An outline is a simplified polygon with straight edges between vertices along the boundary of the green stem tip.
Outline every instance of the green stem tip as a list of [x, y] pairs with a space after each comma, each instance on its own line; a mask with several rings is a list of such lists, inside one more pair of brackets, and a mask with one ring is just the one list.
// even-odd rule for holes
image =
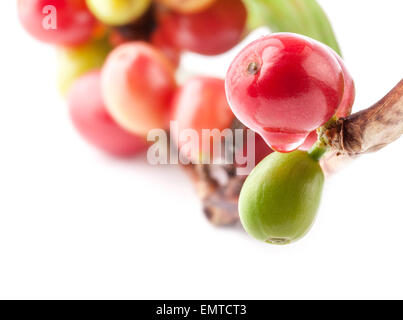
[[325, 154], [328, 150], [329, 148], [320, 140], [316, 142], [308, 152], [308, 155], [313, 159], [317, 161], [319, 161]]

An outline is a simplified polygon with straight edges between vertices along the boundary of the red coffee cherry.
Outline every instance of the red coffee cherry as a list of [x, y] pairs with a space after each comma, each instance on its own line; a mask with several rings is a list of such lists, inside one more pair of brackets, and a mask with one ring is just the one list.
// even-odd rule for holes
[[[234, 116], [228, 104], [225, 93], [224, 80], [215, 78], [199, 76], [201, 77], [195, 77], [187, 81], [178, 91], [173, 102], [172, 119], [177, 122], [180, 130], [192, 129], [196, 131], [199, 139], [192, 147], [192, 151], [199, 149], [199, 154], [187, 154], [188, 158], [197, 162], [203, 157], [210, 157], [214, 147], [214, 138], [210, 139], [210, 149], [203, 149], [202, 138], [202, 132], [204, 128], [210, 130], [217, 129], [221, 131], [230, 127], [234, 119]], [[185, 144], [189, 145], [189, 142], [175, 140], [179, 150]], [[219, 143], [221, 146], [221, 139]], [[174, 137], [176, 140], [178, 137]]]
[[169, 127], [169, 118], [172, 99], [176, 90], [176, 83], [174, 75], [175, 70], [172, 64], [165, 55], [151, 45], [144, 42], [129, 42], [115, 48], [108, 57], [103, 67], [101, 79], [103, 97], [107, 108], [111, 115], [120, 126], [135, 134], [146, 136], [150, 130], [157, 128], [161, 128], [165, 129]]
[[[84, 0], [18, 0], [18, 12], [20, 20], [23, 26], [32, 36], [41, 41], [52, 44], [70, 46], [82, 44], [89, 40], [92, 36], [96, 25], [96, 20], [88, 9]], [[48, 25], [53, 28], [45, 28], [44, 23], [45, 19], [53, 19], [54, 26]], [[53, 17], [49, 14], [54, 13]]]
[[[337, 110], [336, 115], [337, 118], [346, 117], [350, 115], [351, 113], [355, 98], [355, 87], [353, 79], [351, 75], [347, 69], [343, 60], [336, 52], [333, 52], [337, 59], [342, 69], [344, 78], [344, 89], [343, 98]], [[307, 137], [303, 145], [298, 149], [308, 151], [314, 144], [318, 140], [318, 136], [316, 130], [315, 130]]]
[[241, 39], [246, 24], [247, 12], [246, 8], [241, 0], [217, 0], [214, 4], [204, 11], [192, 14], [183, 14], [172, 12], [165, 12], [160, 15], [159, 24], [165, 35], [178, 49], [185, 50], [205, 55], [215, 55], [223, 53], [235, 46]]
[[342, 69], [344, 78], [344, 91], [343, 98], [340, 104], [336, 113], [337, 118], [346, 117], [351, 114], [352, 109], [355, 99], [355, 85], [353, 79], [344, 62], [342, 58], [335, 52], [333, 52], [337, 59]]
[[278, 33], [264, 37], [248, 45], [235, 59], [229, 69], [226, 79], [226, 92], [231, 107], [236, 117], [248, 127], [259, 133], [274, 150], [282, 152], [290, 152], [301, 146], [310, 133], [328, 121], [336, 112], [343, 98], [344, 86], [343, 72], [337, 59], [327, 47], [312, 39], [295, 34], [287, 33]]
[[107, 111], [101, 95], [100, 71], [93, 71], [79, 78], [74, 84], [69, 93], [68, 100], [69, 112], [74, 125], [83, 137], [90, 143], [99, 149], [112, 155], [121, 157], [132, 156], [146, 149], [146, 143], [145, 138], [134, 135], [121, 128], [112, 118]]

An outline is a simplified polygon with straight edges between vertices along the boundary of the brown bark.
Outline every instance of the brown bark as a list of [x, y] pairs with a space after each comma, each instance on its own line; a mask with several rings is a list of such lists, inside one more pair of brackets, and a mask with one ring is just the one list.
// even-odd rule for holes
[[[403, 80], [381, 100], [369, 108], [338, 120], [324, 129], [322, 137], [331, 149], [321, 161], [321, 165], [327, 173], [336, 171], [343, 164], [359, 155], [377, 151], [399, 138], [403, 133]], [[246, 177], [236, 176], [234, 166], [198, 165], [185, 167], [191, 175], [195, 184], [207, 218], [215, 225], [226, 225], [238, 223], [239, 219], [237, 206], [239, 194]], [[239, 122], [235, 121], [233, 125], [239, 129]]]
[[391, 90], [385, 97], [373, 106], [369, 108], [351, 115], [349, 117], [340, 119], [324, 133], [328, 143], [334, 151], [350, 156], [354, 156], [377, 151], [399, 138], [403, 133], [403, 80], [401, 80], [396, 87]]

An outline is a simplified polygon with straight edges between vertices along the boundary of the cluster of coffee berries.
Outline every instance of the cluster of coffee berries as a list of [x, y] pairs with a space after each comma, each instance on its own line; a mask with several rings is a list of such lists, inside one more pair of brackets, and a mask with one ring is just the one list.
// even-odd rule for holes
[[[36, 39], [57, 46], [59, 58], [59, 87], [67, 99], [72, 122], [85, 139], [99, 149], [109, 154], [120, 157], [135, 156], [147, 148], [147, 133], [156, 128], [168, 130], [170, 121], [176, 121], [180, 130], [193, 129], [201, 139], [205, 129], [222, 131], [231, 128], [236, 118], [246, 127], [258, 133], [255, 155], [260, 160], [265, 158], [248, 177], [240, 195], [239, 206], [241, 220], [246, 230], [256, 238], [272, 243], [289, 243], [302, 237], [312, 224], [319, 204], [324, 177], [318, 161], [326, 150], [318, 141], [317, 130], [330, 121], [350, 114], [355, 95], [354, 83], [341, 58], [335, 51], [318, 41], [293, 33], [274, 33], [253, 42], [240, 52], [229, 69], [225, 79], [202, 76], [193, 77], [180, 84], [175, 77], [183, 51], [209, 56], [225, 53], [241, 41], [246, 32], [248, 11], [244, 1], [240, 0], [18, 0], [18, 14], [23, 27]], [[213, 152], [210, 143], [208, 148], [200, 149], [198, 154], [190, 153], [186, 156], [195, 163]], [[172, 140], [180, 150], [183, 140]], [[202, 141], [194, 141], [199, 145], [203, 145]], [[320, 10], [316, 5], [312, 10]]]
[[229, 128], [234, 117], [225, 99], [224, 80], [208, 77], [197, 77], [179, 85], [174, 77], [183, 51], [188, 51], [206, 55], [214, 55], [224, 53], [239, 43], [245, 33], [247, 9], [241, 0], [118, 0], [18, 0], [18, 11], [20, 20], [25, 29], [38, 40], [57, 46], [59, 59], [58, 82], [62, 93], [67, 96], [71, 117], [79, 132], [93, 145], [110, 154], [118, 156], [133, 156], [145, 149], [147, 133], [154, 128], [168, 129], [170, 120], [177, 120], [181, 127], [197, 128]]

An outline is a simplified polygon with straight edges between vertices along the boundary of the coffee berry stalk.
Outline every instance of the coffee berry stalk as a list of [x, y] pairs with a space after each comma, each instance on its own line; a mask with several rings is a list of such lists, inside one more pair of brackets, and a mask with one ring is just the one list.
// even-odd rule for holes
[[324, 180], [323, 171], [319, 164], [319, 160], [330, 150], [340, 156], [354, 156], [377, 151], [395, 140], [403, 134], [403, 102], [402, 93], [403, 82], [401, 81], [386, 97], [369, 109], [360, 112], [346, 118], [332, 119], [318, 130], [319, 140], [309, 152], [295, 151], [288, 154], [275, 153], [269, 156], [257, 166], [245, 182], [241, 191], [239, 201], [239, 213], [242, 224], [247, 232], [255, 238], [274, 244], [288, 244], [301, 238], [309, 231], [315, 219], [319, 206]]
[[[361, 155], [378, 151], [399, 138], [403, 133], [403, 80], [401, 80], [386, 96], [369, 108], [353, 114], [349, 116], [328, 122], [319, 131], [319, 144], [310, 150], [310, 156], [316, 157], [320, 156], [320, 166], [326, 175], [336, 172], [348, 162], [356, 159]], [[235, 175], [235, 166], [200, 165], [187, 167], [187, 171], [192, 177], [203, 204], [204, 212], [211, 223], [222, 226], [233, 225], [238, 225], [240, 221], [238, 207], [241, 190], [245, 182], [245, 177]], [[273, 237], [265, 239], [276, 243], [284, 243], [291, 242], [290, 238], [286, 239]], [[311, 164], [314, 169], [311, 177], [320, 176], [317, 168]], [[237, 122], [235, 128], [242, 126]], [[305, 161], [311, 160], [304, 155]], [[294, 228], [296, 238], [303, 232], [298, 235]], [[314, 216], [307, 214], [313, 220]]]

